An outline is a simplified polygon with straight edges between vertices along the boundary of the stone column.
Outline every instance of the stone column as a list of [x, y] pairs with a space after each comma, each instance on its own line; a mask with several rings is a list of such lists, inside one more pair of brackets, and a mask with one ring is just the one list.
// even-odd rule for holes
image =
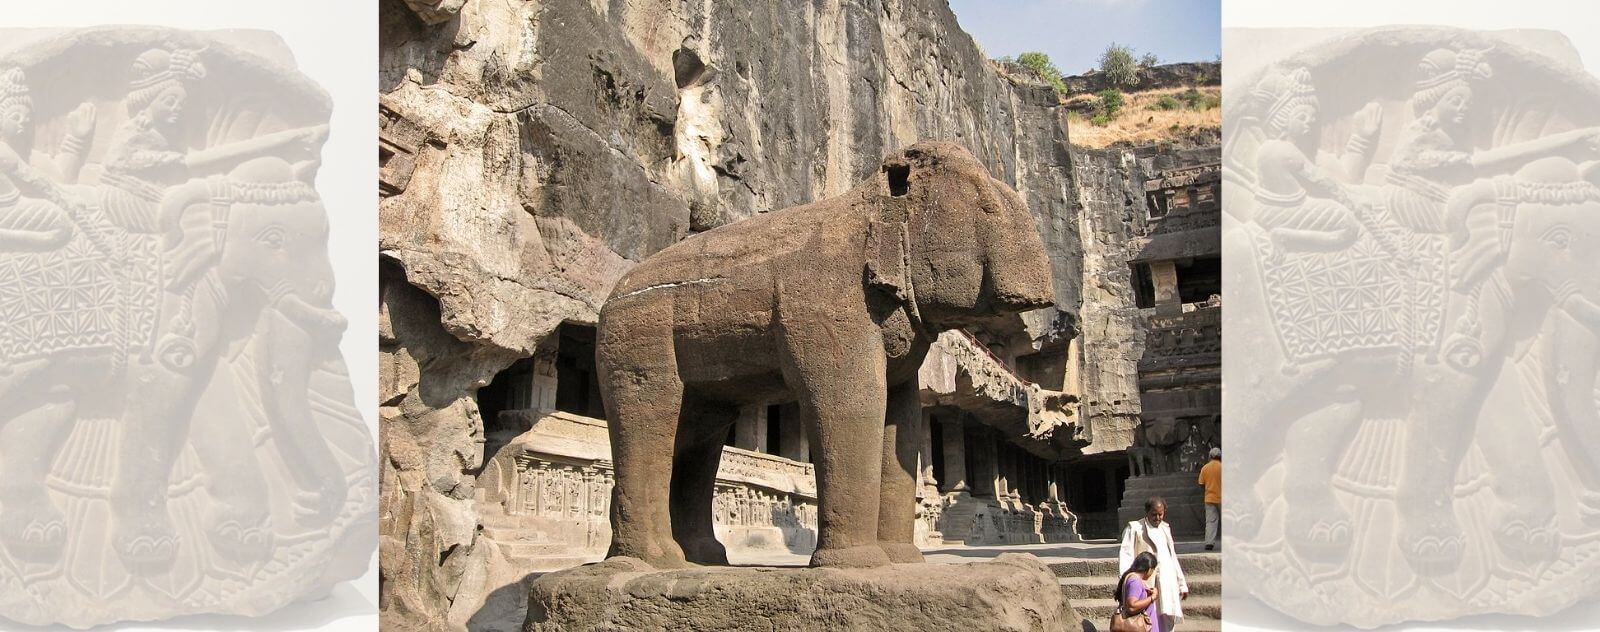
[[1175, 262], [1169, 260], [1149, 262], [1152, 283], [1154, 287], [1155, 303], [1157, 310], [1165, 313], [1179, 308], [1181, 301], [1178, 290], [1178, 282]]
[[793, 403], [785, 403], [778, 408], [779, 430], [781, 436], [780, 455], [784, 458], [801, 462], [809, 462], [809, 441], [802, 422], [798, 406]]
[[995, 494], [997, 499], [1005, 499], [1011, 497], [1011, 486], [1013, 479], [1011, 472], [1011, 457], [1009, 444], [1002, 437], [991, 435], [993, 441], [995, 445], [996, 467], [996, 473]]
[[933, 416], [923, 409], [922, 416], [917, 422], [922, 425], [922, 450], [917, 451], [918, 458], [922, 459], [922, 485], [929, 485], [938, 490], [939, 482], [938, 478], [934, 478], [933, 471], [933, 426]]
[[542, 348], [534, 355], [534, 371], [531, 377], [532, 383], [532, 409], [543, 412], [556, 411], [557, 374], [554, 352], [545, 353]]
[[1061, 502], [1061, 495], [1062, 487], [1060, 483], [1060, 465], [1052, 463], [1047, 467], [1048, 477], [1048, 486], [1047, 495], [1049, 500], [1057, 503]]
[[767, 436], [767, 417], [765, 404], [750, 404], [740, 408], [735, 428], [735, 447], [760, 452], [767, 452], [766, 440]]
[[971, 491], [966, 470], [966, 441], [965, 427], [957, 417], [941, 421], [942, 427], [943, 453], [945, 476], [941, 490], [945, 492]]
[[1116, 468], [1101, 468], [1105, 474], [1104, 479], [1107, 485], [1106, 494], [1110, 501], [1110, 505], [1114, 507], [1119, 506], [1122, 500], [1121, 495], [1117, 490], [1119, 481], [1116, 477]]
[[998, 498], [998, 457], [993, 437], [986, 427], [979, 424], [968, 424], [970, 445], [975, 450], [973, 464], [976, 471], [971, 473], [972, 492], [975, 497]]

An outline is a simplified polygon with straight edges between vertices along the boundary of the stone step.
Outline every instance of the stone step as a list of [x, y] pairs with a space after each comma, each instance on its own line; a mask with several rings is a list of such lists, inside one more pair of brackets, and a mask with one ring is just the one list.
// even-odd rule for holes
[[548, 540], [542, 531], [530, 528], [495, 526], [484, 526], [483, 535], [500, 543], [521, 542], [547, 542]]
[[[1119, 577], [1111, 575], [1085, 577], [1065, 577], [1058, 579], [1064, 594], [1075, 603], [1080, 600], [1088, 600], [1109, 598]], [[1186, 580], [1192, 598], [1207, 596], [1220, 596], [1222, 587], [1220, 575], [1199, 575], [1186, 572]]]
[[493, 540], [506, 557], [513, 560], [526, 560], [534, 558], [563, 557], [570, 555], [572, 547], [563, 543]]
[[[1098, 576], [1115, 576], [1118, 571], [1118, 558], [1094, 558], [1073, 560], [1055, 561], [1048, 564], [1057, 577], [1070, 578]], [[1180, 554], [1178, 558], [1186, 576], [1195, 575], [1221, 575], [1222, 559], [1218, 552]]]
[[[1221, 619], [1221, 600], [1219, 596], [1198, 597], [1191, 594], [1190, 598], [1183, 601], [1183, 611], [1185, 615], [1185, 623], [1179, 628], [1185, 631], [1192, 629], [1190, 625], [1191, 619]], [[1102, 626], [1109, 622], [1110, 616], [1116, 609], [1117, 601], [1109, 597], [1099, 599], [1072, 600], [1071, 603], [1081, 617]]]
[[[1222, 621], [1217, 618], [1186, 616], [1182, 624], [1178, 627], [1181, 632], [1222, 632]], [[1109, 628], [1109, 614], [1104, 619], [1084, 619], [1081, 624], [1081, 631], [1086, 632], [1107, 632]]]

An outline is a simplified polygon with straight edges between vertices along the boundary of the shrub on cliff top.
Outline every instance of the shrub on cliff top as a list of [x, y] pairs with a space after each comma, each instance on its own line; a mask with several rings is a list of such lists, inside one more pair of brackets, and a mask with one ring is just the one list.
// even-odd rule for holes
[[1041, 52], [1030, 51], [1021, 54], [1015, 59], [1016, 63], [1032, 70], [1038, 74], [1059, 93], [1066, 93], [1067, 89], [1059, 69], [1052, 63], [1047, 55]]
[[1115, 89], [1106, 89], [1096, 94], [1100, 100], [1100, 109], [1101, 113], [1108, 118], [1115, 118], [1120, 110], [1125, 105], [1125, 99], [1123, 93]]
[[1100, 70], [1105, 73], [1113, 86], [1132, 86], [1137, 83], [1138, 75], [1138, 68], [1131, 48], [1113, 43], [1106, 48], [1100, 58]]

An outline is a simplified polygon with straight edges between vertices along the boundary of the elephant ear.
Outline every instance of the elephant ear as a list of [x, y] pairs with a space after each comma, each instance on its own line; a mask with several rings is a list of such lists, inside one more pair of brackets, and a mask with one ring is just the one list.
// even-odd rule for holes
[[165, 236], [166, 256], [172, 269], [168, 283], [171, 290], [186, 287], [219, 261], [226, 229], [227, 181], [219, 175], [208, 178], [192, 180], [171, 190], [164, 196], [160, 211], [160, 223]]
[[882, 292], [900, 301], [909, 301], [910, 287], [907, 268], [908, 248], [907, 225], [899, 222], [883, 222], [874, 220], [869, 223], [867, 231], [865, 276], [868, 287]]

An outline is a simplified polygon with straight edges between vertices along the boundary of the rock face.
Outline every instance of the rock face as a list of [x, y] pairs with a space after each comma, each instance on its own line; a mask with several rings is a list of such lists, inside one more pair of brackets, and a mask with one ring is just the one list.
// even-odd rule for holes
[[769, 568], [701, 568], [660, 572], [633, 558], [619, 558], [545, 576], [532, 583], [525, 632], [602, 629], [655, 630], [743, 630], [758, 629], [814, 631], [850, 629], [899, 631], [934, 630], [1052, 631], [1078, 628], [1080, 620], [1049, 569], [1031, 555], [1003, 554], [994, 561], [953, 565], [935, 564], [895, 565], [869, 569]]
[[1015, 84], [997, 74], [942, 1], [679, 4], [496, 0], [469, 3], [384, 1], [381, 6], [380, 145], [381, 418], [384, 425], [383, 600], [385, 626], [460, 626], [482, 597], [478, 569], [487, 555], [477, 531], [474, 479], [483, 462], [484, 426], [473, 394], [516, 359], [526, 357], [563, 321], [592, 324], [614, 283], [639, 260], [689, 235], [751, 216], [842, 193], [877, 169], [884, 155], [919, 140], [949, 140], [969, 148], [986, 170], [1021, 194], [1045, 243], [1061, 317], [1040, 317], [1044, 329], [1071, 324], [1079, 298], [1081, 251], [1062, 112], [1050, 87]]

